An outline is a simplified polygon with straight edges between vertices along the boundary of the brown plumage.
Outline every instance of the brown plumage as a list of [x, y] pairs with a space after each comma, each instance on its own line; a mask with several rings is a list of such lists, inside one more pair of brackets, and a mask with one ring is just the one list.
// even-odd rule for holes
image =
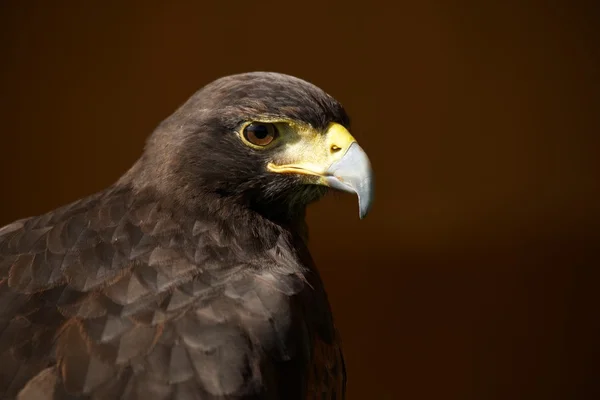
[[269, 154], [246, 148], [233, 133], [241, 122], [266, 116], [298, 120], [320, 130], [333, 121], [348, 127], [348, 119], [340, 104], [321, 90], [297, 78], [271, 73], [252, 73], [223, 78], [201, 90], [156, 129], [139, 161], [116, 183], [105, 190], [44, 215], [18, 221], [0, 229], [0, 398], [5, 399], [270, 399], [344, 399], [346, 377], [342, 353], [323, 286], [306, 247], [304, 212], [306, 205], [322, 196], [326, 188], [303, 183], [298, 176], [271, 174], [263, 168]]

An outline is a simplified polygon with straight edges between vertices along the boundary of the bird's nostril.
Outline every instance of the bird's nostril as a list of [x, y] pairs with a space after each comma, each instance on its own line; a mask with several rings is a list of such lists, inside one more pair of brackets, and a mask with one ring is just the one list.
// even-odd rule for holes
[[341, 150], [341, 147], [340, 147], [336, 145], [332, 145], [330, 149], [331, 152], [334, 153], [335, 153]]

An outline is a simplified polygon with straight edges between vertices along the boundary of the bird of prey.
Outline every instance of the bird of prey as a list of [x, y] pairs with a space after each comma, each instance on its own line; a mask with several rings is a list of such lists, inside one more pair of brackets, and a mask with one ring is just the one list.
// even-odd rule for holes
[[22, 219], [0, 229], [0, 398], [21, 400], [104, 399], [178, 400], [200, 399], [344, 399], [346, 374], [339, 340], [324, 287], [307, 248], [305, 208], [332, 188], [357, 193], [360, 217], [364, 217], [372, 204], [373, 178], [368, 157], [349, 132], [349, 118], [339, 102], [319, 88], [299, 78], [277, 73], [255, 72], [223, 77], [203, 87], [152, 132], [141, 157], [116, 183], [102, 191], [37, 217]]

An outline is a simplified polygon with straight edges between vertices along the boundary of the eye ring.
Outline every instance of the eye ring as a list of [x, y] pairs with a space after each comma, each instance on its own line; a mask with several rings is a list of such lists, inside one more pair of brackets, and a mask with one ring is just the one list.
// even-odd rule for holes
[[278, 136], [278, 132], [277, 128], [274, 124], [270, 123], [253, 122], [245, 126], [242, 133], [245, 140], [251, 144], [255, 146], [262, 147], [266, 146], [273, 142]]

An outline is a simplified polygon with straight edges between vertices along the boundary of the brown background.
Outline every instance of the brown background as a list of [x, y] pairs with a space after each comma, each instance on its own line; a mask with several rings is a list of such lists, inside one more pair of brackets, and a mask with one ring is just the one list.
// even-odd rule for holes
[[566, 1], [522, 2], [462, 2], [423, 0], [392, 6], [381, 3], [304, 3], [200, 2], [93, 2], [3, 1], [0, 6], [0, 156], [1, 190], [0, 225], [25, 216], [38, 214], [108, 186], [136, 160], [150, 131], [198, 88], [221, 75], [252, 70], [273, 70], [296, 75], [317, 84], [343, 102], [353, 117], [353, 131], [371, 157], [377, 176], [377, 199], [372, 215], [359, 222], [355, 198], [344, 195], [329, 198], [310, 209], [311, 247], [325, 280], [345, 345], [349, 376], [349, 399], [600, 399], [599, 251], [600, 237], [599, 85], [598, 6]]

